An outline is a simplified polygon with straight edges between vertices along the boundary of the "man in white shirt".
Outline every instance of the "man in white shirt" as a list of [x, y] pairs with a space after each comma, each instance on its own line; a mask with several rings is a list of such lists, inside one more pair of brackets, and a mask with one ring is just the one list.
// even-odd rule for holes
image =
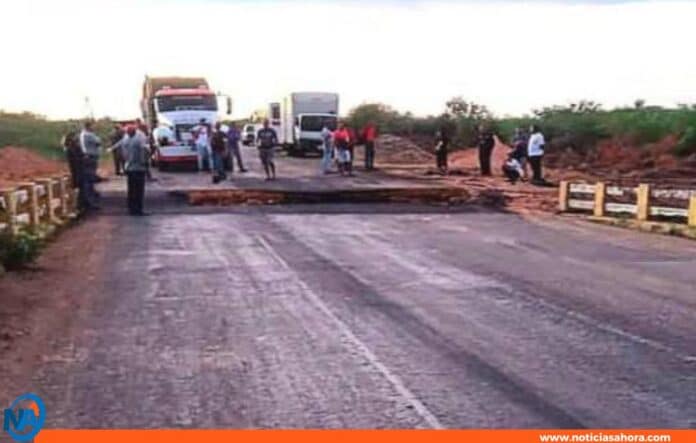
[[201, 172], [204, 168], [204, 158], [212, 172], [213, 169], [212, 162], [212, 158], [210, 146], [210, 128], [207, 124], [205, 119], [201, 119], [198, 125], [193, 128], [192, 130], [194, 134], [195, 145], [198, 153], [198, 168]]
[[527, 155], [528, 159], [533, 171], [533, 177], [531, 183], [535, 185], [542, 186], [547, 184], [543, 177], [542, 162], [544, 154], [545, 142], [544, 136], [537, 125], [532, 125], [530, 128], [530, 136], [528, 144]]
[[330, 172], [331, 166], [333, 146], [333, 134], [331, 130], [325, 125], [321, 132], [321, 136], [323, 143], [323, 152], [320, 169], [323, 174], [327, 174]]

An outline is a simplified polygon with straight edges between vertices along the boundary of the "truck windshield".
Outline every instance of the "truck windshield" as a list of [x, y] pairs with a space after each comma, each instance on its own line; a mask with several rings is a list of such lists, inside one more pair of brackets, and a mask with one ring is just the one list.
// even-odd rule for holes
[[321, 131], [325, 125], [332, 131], [336, 129], [337, 125], [337, 116], [313, 116], [303, 116], [301, 120], [301, 125], [300, 129], [303, 131]]
[[157, 98], [158, 108], [159, 112], [168, 112], [182, 110], [196, 110], [217, 111], [217, 101], [215, 95], [186, 95], [184, 96], [162, 96]]

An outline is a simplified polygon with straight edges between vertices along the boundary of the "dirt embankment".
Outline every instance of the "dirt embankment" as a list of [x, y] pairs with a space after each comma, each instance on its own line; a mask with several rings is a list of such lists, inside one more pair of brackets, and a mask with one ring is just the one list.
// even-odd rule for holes
[[566, 171], [568, 174], [577, 173], [588, 175], [594, 178], [617, 183], [633, 184], [641, 181], [668, 185], [673, 184], [677, 185], [696, 186], [696, 156], [685, 158], [678, 158], [672, 154], [679, 139], [675, 136], [669, 136], [656, 143], [639, 146], [626, 139], [613, 139], [600, 142], [596, 149], [590, 150], [583, 154], [570, 150], [549, 153], [547, 163], [551, 169]]
[[12, 186], [17, 183], [42, 177], [54, 175], [68, 172], [67, 165], [63, 162], [49, 159], [29, 149], [7, 146], [0, 149], [0, 187]]

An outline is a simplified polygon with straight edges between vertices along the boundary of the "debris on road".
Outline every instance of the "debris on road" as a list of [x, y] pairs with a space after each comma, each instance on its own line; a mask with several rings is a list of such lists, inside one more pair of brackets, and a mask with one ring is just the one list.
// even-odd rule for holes
[[[304, 203], [309, 204], [334, 203], [437, 203], [460, 204], [471, 201], [471, 195], [466, 189], [459, 187], [419, 187], [415, 188], [394, 188], [352, 189], [317, 191], [303, 191], [252, 189], [226, 189], [212, 190], [204, 189], [187, 191], [188, 202], [192, 205], [228, 205], [245, 204], [249, 205], [278, 204], [293, 204]], [[491, 205], [499, 205], [503, 200], [488, 199]]]

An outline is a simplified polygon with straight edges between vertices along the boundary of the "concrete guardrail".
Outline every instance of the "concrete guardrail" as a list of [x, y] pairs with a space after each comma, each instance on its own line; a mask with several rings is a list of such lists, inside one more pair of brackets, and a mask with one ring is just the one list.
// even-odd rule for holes
[[686, 190], [658, 189], [649, 184], [641, 184], [635, 188], [627, 187], [609, 186], [602, 182], [592, 184], [561, 181], [559, 195], [559, 208], [560, 212], [583, 211], [592, 212], [595, 217], [604, 217], [622, 215], [634, 216], [637, 221], [648, 221], [657, 217], [676, 219], [683, 221], [691, 227], [696, 227], [696, 190]]
[[70, 178], [66, 175], [48, 178], [38, 179], [32, 182], [19, 183], [16, 187], [0, 189], [0, 232], [9, 232], [14, 235], [22, 226], [36, 227], [43, 224], [54, 225], [61, 225], [70, 219], [75, 218], [77, 211], [77, 191], [72, 187]]

